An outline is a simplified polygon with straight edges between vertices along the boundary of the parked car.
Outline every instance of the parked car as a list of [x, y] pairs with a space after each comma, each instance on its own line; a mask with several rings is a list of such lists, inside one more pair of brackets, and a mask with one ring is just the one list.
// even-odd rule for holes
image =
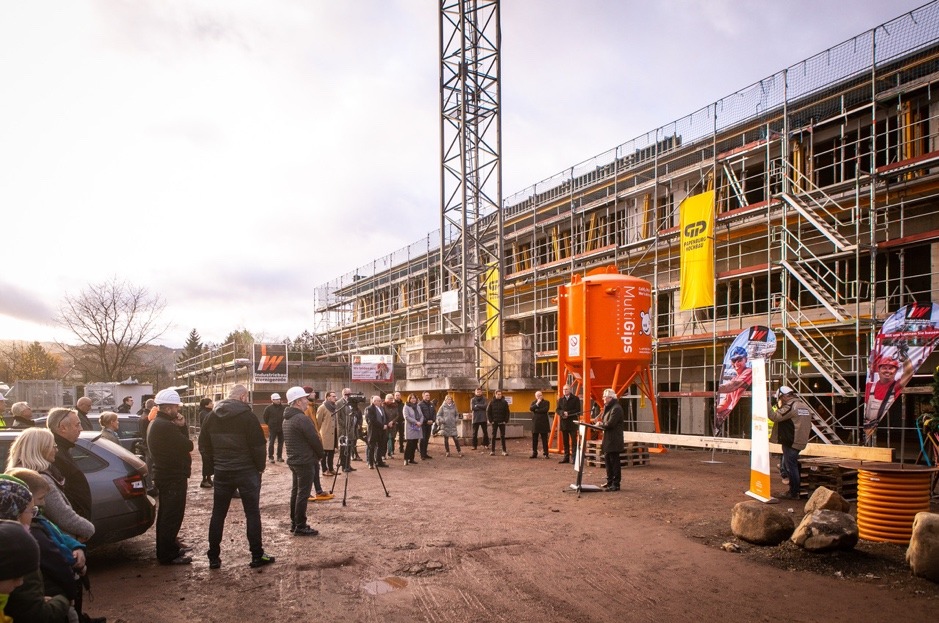
[[[83, 431], [71, 452], [73, 458], [88, 480], [92, 497], [91, 520], [95, 527], [95, 534], [89, 542], [90, 546], [120, 541], [146, 532], [155, 521], [155, 500], [147, 495], [144, 480], [147, 470], [146, 464], [137, 456], [120, 445], [99, 438], [100, 433], [93, 431]], [[21, 431], [3, 430], [0, 434], [0, 464], [5, 466], [10, 447]]]
[[[127, 414], [119, 413], [118, 418], [119, 429], [117, 432], [121, 446], [134, 453], [140, 455], [141, 453], [138, 449], [138, 444], [142, 439], [139, 428], [139, 422], [142, 417], [135, 414]], [[100, 431], [100, 424], [98, 418], [95, 414], [89, 414], [89, 418], [94, 431]], [[34, 421], [38, 427], [45, 427], [47, 416], [34, 417]]]

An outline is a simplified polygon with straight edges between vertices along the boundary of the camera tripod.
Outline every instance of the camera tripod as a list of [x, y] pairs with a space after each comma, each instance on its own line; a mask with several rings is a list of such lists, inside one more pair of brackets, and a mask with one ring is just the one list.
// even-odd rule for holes
[[[353, 411], [355, 407], [344, 398], [336, 402], [336, 413], [342, 413], [344, 428], [347, 434], [338, 436], [338, 442], [340, 450], [340, 462], [344, 475], [342, 506], [346, 506], [350, 471], [348, 471], [351, 455], [359, 439], [358, 431], [354, 430], [355, 415]], [[384, 483], [379, 467], [376, 462], [374, 468], [378, 476], [386, 497], [390, 497], [390, 493]], [[330, 489], [330, 493], [334, 492], [339, 476], [338, 466]]]

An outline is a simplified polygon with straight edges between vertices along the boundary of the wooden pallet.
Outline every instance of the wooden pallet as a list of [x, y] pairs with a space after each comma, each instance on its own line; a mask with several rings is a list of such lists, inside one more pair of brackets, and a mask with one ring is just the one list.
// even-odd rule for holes
[[844, 468], [839, 465], [840, 459], [835, 459], [824, 457], [813, 457], [809, 458], [800, 458], [800, 493], [810, 495], [819, 487], [823, 486], [840, 494], [845, 500], [852, 501], [857, 500], [857, 470]]
[[[624, 467], [640, 466], [649, 464], [650, 459], [648, 446], [640, 444], [636, 442], [625, 442], [624, 450], [620, 455], [620, 464]], [[588, 441], [584, 461], [586, 465], [594, 467], [605, 467], [605, 457], [600, 451], [601, 445], [601, 441]]]

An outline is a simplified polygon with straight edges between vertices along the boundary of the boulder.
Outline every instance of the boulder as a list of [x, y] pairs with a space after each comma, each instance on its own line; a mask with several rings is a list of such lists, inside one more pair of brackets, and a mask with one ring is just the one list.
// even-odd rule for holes
[[939, 582], [939, 514], [924, 512], [915, 514], [912, 530], [912, 534], [906, 555], [906, 559], [910, 566], [913, 575], [925, 578], [935, 582]]
[[791, 537], [792, 542], [808, 551], [821, 552], [836, 550], [851, 550], [858, 542], [858, 529], [856, 521], [851, 515], [839, 511], [822, 509], [814, 511], [805, 516]]
[[850, 509], [850, 505], [840, 494], [825, 487], [819, 487], [811, 495], [804, 508], [804, 514], [810, 514], [817, 510], [832, 510], [847, 513]]
[[759, 545], [777, 545], [790, 536], [794, 529], [794, 521], [790, 515], [775, 508], [755, 500], [737, 503], [732, 510], [731, 527], [733, 534], [737, 537], [747, 542]]

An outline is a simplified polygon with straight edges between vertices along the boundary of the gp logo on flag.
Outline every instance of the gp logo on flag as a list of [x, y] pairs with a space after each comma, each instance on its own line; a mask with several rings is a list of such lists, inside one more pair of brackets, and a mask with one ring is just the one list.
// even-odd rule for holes
[[254, 344], [254, 379], [256, 383], [271, 383], [284, 384], [288, 382], [287, 373], [288, 367], [287, 346], [283, 344]]

